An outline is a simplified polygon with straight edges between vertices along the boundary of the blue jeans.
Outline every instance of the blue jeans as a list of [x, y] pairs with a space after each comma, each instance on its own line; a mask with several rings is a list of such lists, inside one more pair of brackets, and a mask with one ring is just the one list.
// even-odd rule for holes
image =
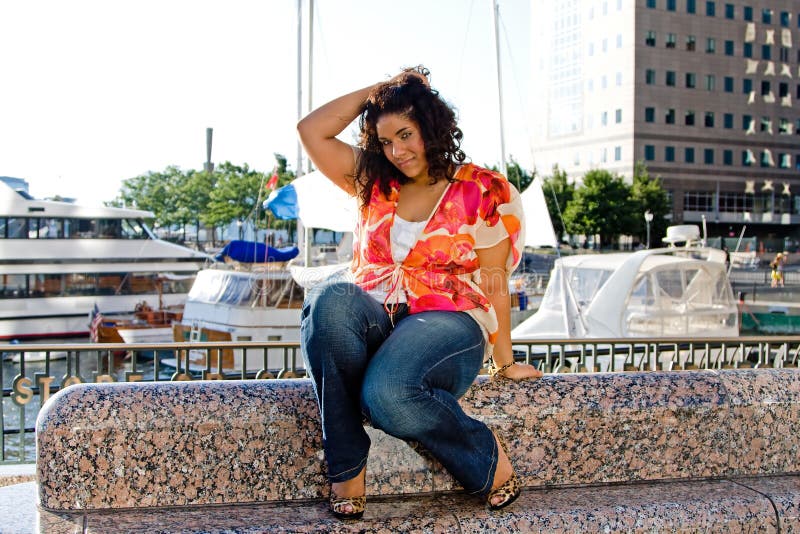
[[370, 441], [363, 427], [364, 417], [375, 427], [395, 437], [420, 443], [471, 493], [485, 494], [491, 489], [498, 453], [494, 435], [485, 424], [467, 416], [457, 402], [473, 382], [482, 364], [485, 341], [479, 325], [465, 312], [433, 311], [409, 315], [404, 304], [394, 316], [394, 324], [380, 303], [352, 283], [334, 281], [310, 291], [303, 308], [301, 326], [302, 352], [307, 371], [313, 382], [321, 413], [324, 446], [330, 482], [341, 482], [354, 478], [366, 464]]

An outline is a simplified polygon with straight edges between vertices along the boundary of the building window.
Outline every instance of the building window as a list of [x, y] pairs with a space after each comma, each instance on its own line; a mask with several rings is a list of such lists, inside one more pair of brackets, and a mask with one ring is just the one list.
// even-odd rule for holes
[[668, 109], [665, 114], [665, 123], [670, 124], [675, 124], [675, 120], [676, 114], [674, 109]]
[[706, 148], [705, 150], [704, 148], [704, 163], [709, 165], [713, 165], [714, 163], [714, 149], [710, 148]]
[[716, 42], [715, 38], [707, 38], [707, 40], [706, 53], [710, 53], [711, 54], [715, 53], [716, 49]]
[[746, 130], [750, 129], [752, 121], [752, 116], [746, 114], [742, 116], [742, 130]]
[[645, 122], [649, 123], [653, 123], [655, 120], [655, 108], [653, 107], [646, 107], [645, 110]]
[[765, 132], [771, 134], [772, 134], [772, 122], [770, 117], [768, 116], [762, 116], [761, 122], [760, 125], [760, 132]]
[[601, 89], [605, 90], [607, 87], [607, 77], [605, 74], [601, 76], [601, 81], [600, 86], [601, 84]]
[[616, 39], [616, 47], [618, 48], [622, 48], [622, 44], [623, 40], [622, 34], [617, 34]]
[[695, 14], [696, 12], [696, 0], [687, 0], [686, 5], [687, 13], [691, 14]]
[[714, 17], [715, 15], [715, 2], [710, 0], [706, 2], [706, 15], [710, 17]]
[[666, 71], [665, 80], [666, 85], [669, 86], [674, 87], [676, 84], [676, 75], [675, 71]]
[[744, 43], [743, 46], [743, 56], [748, 58], [752, 58], [753, 56], [753, 52], [752, 43]]
[[727, 3], [725, 5], [725, 17], [728, 19], [735, 19], [735, 7], [733, 4]]
[[649, 29], [646, 33], [645, 42], [646, 46], [654, 47], [656, 44], [656, 32]]
[[724, 129], [733, 129], [734, 127], [734, 114], [730, 113], [725, 113], [723, 116]]
[[744, 6], [743, 9], [743, 19], [746, 21], [753, 21], [753, 8], [749, 6]]
[[784, 97], [788, 96], [789, 91], [788, 84], [784, 82], [779, 82], [779, 97], [783, 98]]
[[723, 152], [723, 164], [729, 166], [733, 165], [733, 151], [729, 149], [724, 149]]
[[710, 128], [714, 127], [714, 112], [712, 112], [706, 111], [704, 117], [704, 126]]
[[690, 51], [694, 51], [696, 46], [696, 40], [695, 36], [689, 34], [686, 38], [686, 50]]
[[760, 159], [760, 166], [765, 168], [774, 166], [774, 162], [773, 162], [771, 153], [768, 149], [761, 152]]
[[652, 9], [656, 8], [656, 0], [647, 0], [646, 5], [647, 8], [651, 8]]
[[622, 84], [622, 74], [621, 72], [617, 72], [615, 76], [615, 80], [616, 86], [621, 86]]
[[788, 28], [790, 25], [791, 15], [789, 12], [783, 11], [780, 14], [780, 26]]
[[654, 161], [655, 159], [655, 146], [653, 145], [645, 145], [644, 148], [644, 156], [646, 161]]
[[761, 83], [761, 90], [760, 95], [764, 96], [768, 95], [771, 91], [771, 82], [767, 80], [762, 80]]
[[696, 77], [695, 73], [687, 72], [685, 76], [685, 84], [686, 88], [695, 88], [696, 86]]
[[800, 135], [800, 119], [797, 119], [795, 123], [795, 133], [798, 135]]
[[601, 126], [607, 126], [608, 120], [608, 113], [607, 111], [603, 111], [601, 114]]
[[695, 161], [695, 151], [693, 147], [685, 147], [684, 152], [684, 159], [685, 163], [694, 163]]
[[712, 192], [696, 191], [688, 191], [684, 193], [684, 211], [708, 212], [713, 211], [714, 201], [714, 195]]
[[767, 8], [763, 9], [762, 10], [762, 23], [767, 24], [772, 24], [772, 10]]
[[621, 161], [622, 146], [615, 146], [614, 149], [614, 157], [615, 161]]
[[715, 76], [713, 75], [706, 75], [705, 78], [705, 89], [709, 91], [714, 91], [715, 89]]
[[675, 160], [675, 147], [671, 146], [666, 146], [665, 149], [665, 161], [670, 162], [674, 162]]
[[608, 50], [608, 40], [607, 38], [603, 38], [601, 42], [601, 49], [603, 53], [606, 53]]
[[690, 110], [689, 110], [685, 112], [685, 125], [688, 126], [694, 126], [695, 124], [695, 112]]
[[762, 45], [762, 59], [767, 60], [771, 60], [771, 45]]
[[725, 76], [727, 77], [724, 77], [724, 91], [728, 93], [733, 93], [734, 91], [734, 78], [729, 76]]
[[784, 62], [784, 63], [789, 61], [790, 53], [790, 49], [786, 47], [781, 46], [779, 49], [779, 57], [780, 61]]
[[754, 163], [755, 159], [753, 154], [751, 150], [747, 149], [742, 151], [742, 166], [750, 166]]
[[779, 123], [779, 134], [784, 135], [792, 135], [792, 126], [791, 121], [785, 118], [780, 118]]
[[655, 84], [656, 82], [656, 71], [653, 69], [646, 69], [645, 74], [645, 80], [646, 84], [651, 85]]
[[594, 56], [594, 43], [590, 42], [588, 45], [587, 55], [590, 57]]
[[742, 82], [742, 89], [744, 94], [749, 95], [753, 90], [753, 81], [750, 79], [745, 78]]
[[790, 154], [784, 153], [780, 153], [779, 156], [779, 164], [780, 168], [784, 168], [786, 169], [791, 168], [791, 158]]
[[668, 11], [675, 11], [676, 9], [676, 0], [667, 0], [666, 3], [666, 7]]
[[725, 55], [730, 56], [734, 56], [735, 54], [735, 45], [733, 40], [725, 40], [724, 44], [725, 54]]
[[622, 122], [622, 109], [616, 109], [615, 112], [615, 121], [618, 125], [619, 124]]
[[675, 48], [676, 46], [676, 41], [677, 37], [676, 34], [672, 33], [668, 33], [666, 37], [666, 48]]

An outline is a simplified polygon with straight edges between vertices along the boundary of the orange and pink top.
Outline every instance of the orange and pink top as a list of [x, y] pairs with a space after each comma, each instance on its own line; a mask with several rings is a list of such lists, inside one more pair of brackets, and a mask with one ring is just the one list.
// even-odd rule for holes
[[391, 181], [389, 195], [384, 195], [375, 183], [372, 190], [369, 204], [361, 209], [354, 237], [353, 271], [356, 284], [366, 291], [383, 290], [387, 295], [384, 303], [388, 311], [403, 293], [411, 314], [433, 310], [462, 311], [471, 315], [481, 327], [487, 340], [486, 354], [490, 356], [497, 336], [498, 322], [494, 309], [478, 285], [481, 275], [476, 250], [491, 247], [506, 239], [510, 241], [510, 252], [505, 265], [507, 274], [511, 273], [521, 260], [525, 228], [522, 204], [519, 193], [502, 174], [469, 164], [458, 167], [453, 182], [448, 185], [410, 250], [401, 262], [392, 258], [391, 235], [399, 194], [399, 182]]

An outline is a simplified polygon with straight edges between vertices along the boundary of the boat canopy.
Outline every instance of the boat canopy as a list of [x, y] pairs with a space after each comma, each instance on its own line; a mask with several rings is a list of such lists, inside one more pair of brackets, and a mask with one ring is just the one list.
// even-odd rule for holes
[[225, 261], [227, 257], [238, 262], [251, 263], [285, 262], [295, 258], [298, 254], [300, 250], [296, 247], [274, 248], [264, 244], [250, 241], [234, 240], [224, 246], [214, 258], [218, 261]]
[[514, 339], [534, 338], [627, 337], [726, 337], [738, 335], [738, 310], [723, 262], [710, 260], [697, 249], [660, 249], [628, 253], [572, 256], [557, 260], [539, 310], [511, 332]]

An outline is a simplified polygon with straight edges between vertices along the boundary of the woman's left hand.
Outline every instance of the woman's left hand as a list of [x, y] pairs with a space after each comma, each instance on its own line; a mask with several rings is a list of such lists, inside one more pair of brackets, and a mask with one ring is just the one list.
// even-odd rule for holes
[[517, 381], [527, 379], [537, 379], [543, 377], [543, 372], [535, 368], [533, 365], [521, 363], [516, 363], [503, 370], [502, 374], [499, 373], [497, 376]]

